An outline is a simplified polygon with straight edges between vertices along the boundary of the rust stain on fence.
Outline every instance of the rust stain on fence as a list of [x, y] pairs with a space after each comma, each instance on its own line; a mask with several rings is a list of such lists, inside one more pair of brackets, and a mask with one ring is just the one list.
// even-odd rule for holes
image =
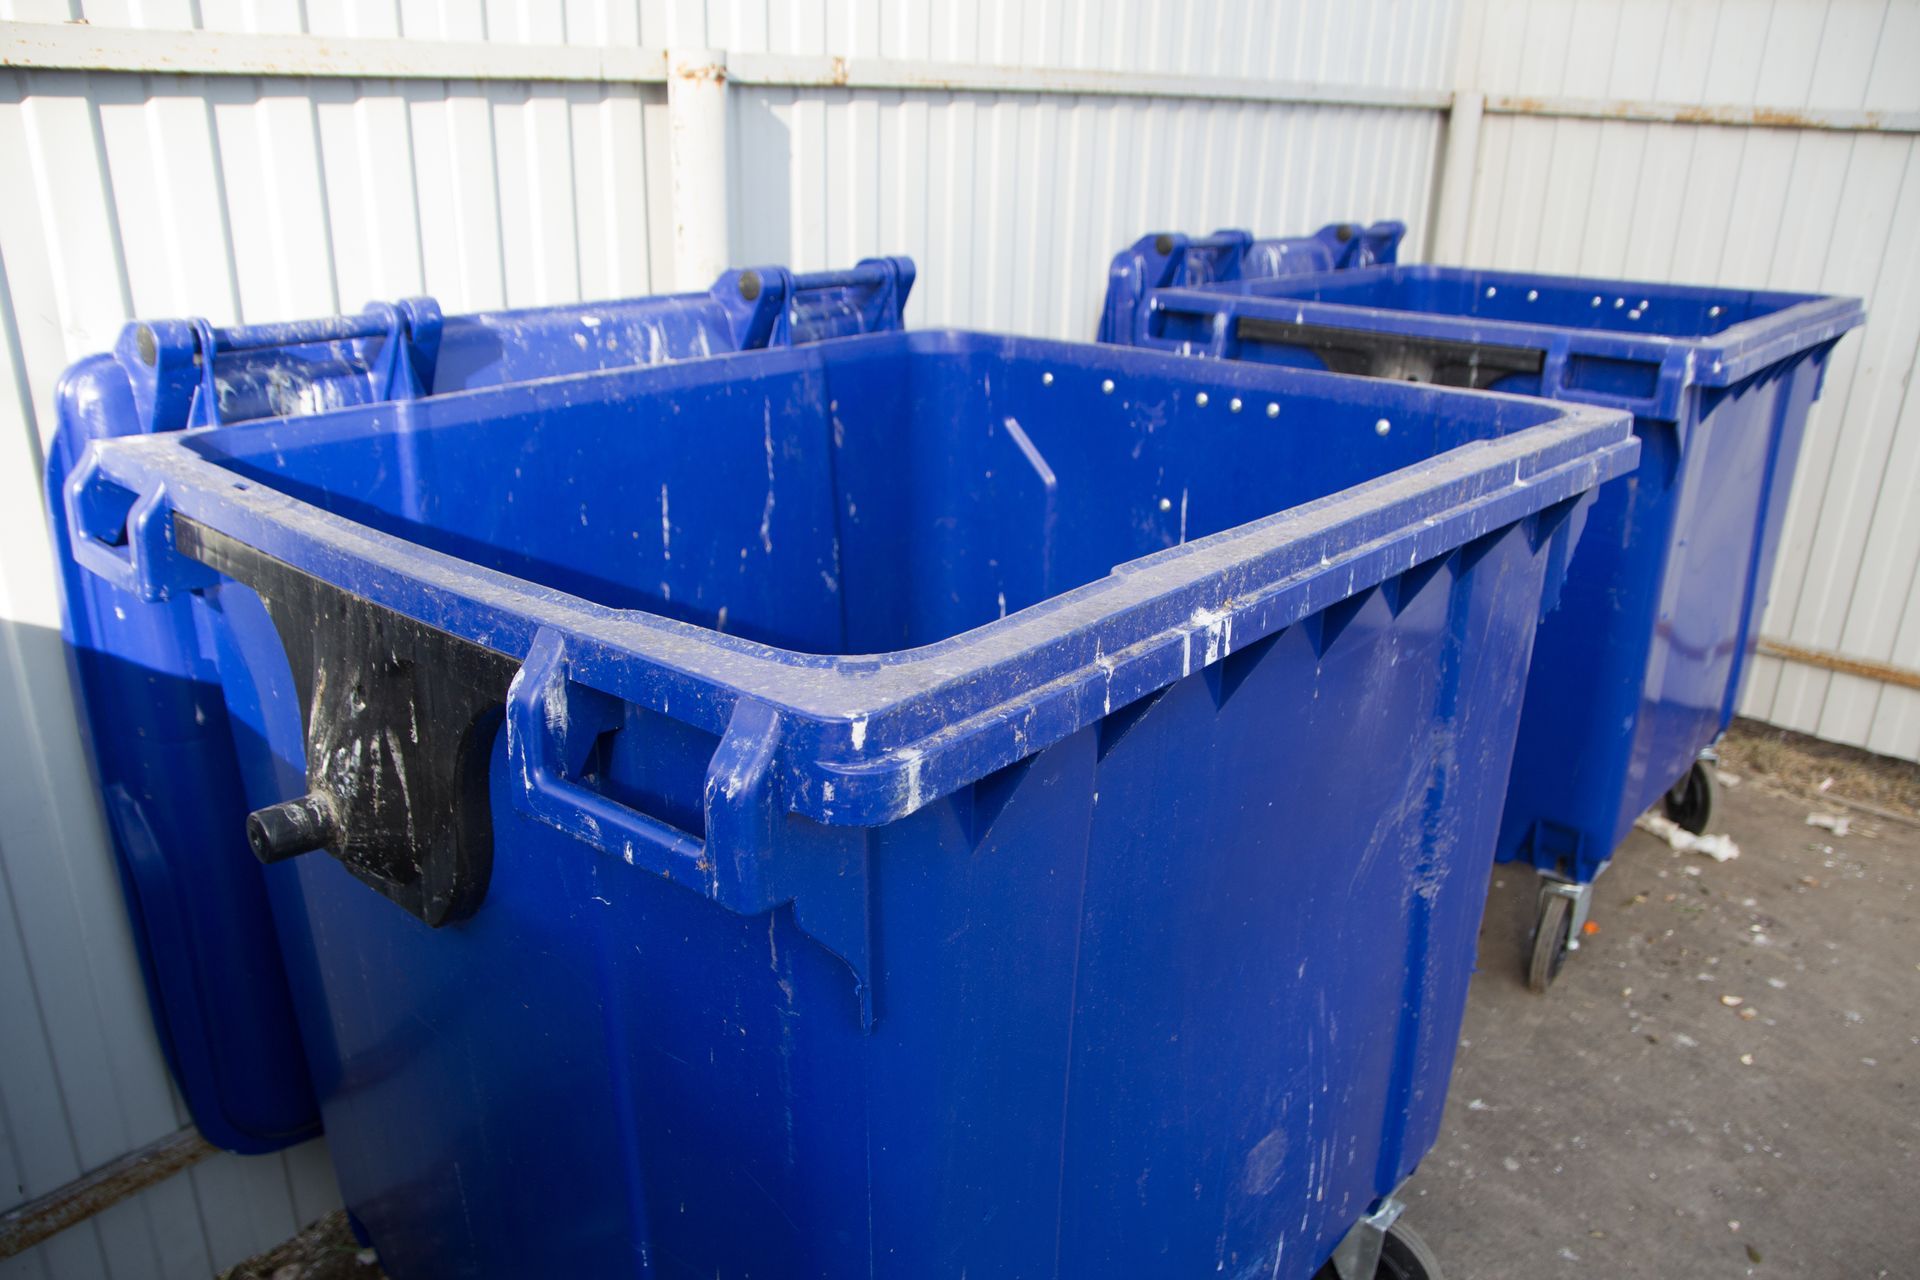
[[162, 1181], [217, 1152], [195, 1130], [187, 1127], [90, 1172], [46, 1194], [0, 1215], [0, 1259], [7, 1259], [95, 1215], [147, 1187]]
[[1808, 648], [1762, 637], [1756, 645], [1757, 652], [1761, 655], [1915, 690], [1920, 690], [1920, 672], [1890, 664], [1854, 658], [1824, 650]]

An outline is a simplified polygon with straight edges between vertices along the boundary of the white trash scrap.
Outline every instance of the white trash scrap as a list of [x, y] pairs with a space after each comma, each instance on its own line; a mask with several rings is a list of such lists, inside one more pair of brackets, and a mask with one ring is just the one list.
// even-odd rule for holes
[[1850, 830], [1850, 816], [1815, 812], [1807, 815], [1805, 822], [1807, 826], [1825, 829], [1831, 832], [1837, 837], [1846, 837]]
[[1665, 841], [1672, 849], [1682, 852], [1699, 852], [1721, 863], [1739, 857], [1739, 848], [1730, 836], [1723, 834], [1701, 835], [1688, 831], [1661, 814], [1650, 812], [1641, 815], [1635, 826]]

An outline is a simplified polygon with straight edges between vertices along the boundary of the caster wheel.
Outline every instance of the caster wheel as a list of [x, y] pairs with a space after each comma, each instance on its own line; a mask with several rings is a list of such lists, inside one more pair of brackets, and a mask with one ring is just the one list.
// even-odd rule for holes
[[[1372, 1280], [1444, 1280], [1437, 1257], [1423, 1239], [1402, 1221], [1397, 1221], [1388, 1231], [1382, 1241], [1380, 1255]], [[1321, 1268], [1313, 1280], [1341, 1280], [1336, 1265], [1330, 1261]]]
[[1560, 893], [1542, 893], [1528, 962], [1527, 983], [1529, 990], [1537, 994], [1545, 993], [1559, 974], [1568, 951], [1568, 944], [1571, 934], [1571, 900]]
[[1376, 1280], [1443, 1280], [1438, 1258], [1422, 1238], [1403, 1222], [1396, 1222], [1383, 1241], [1380, 1261], [1376, 1273]]
[[1695, 834], [1706, 834], [1713, 815], [1717, 794], [1717, 785], [1712, 766], [1704, 761], [1696, 761], [1685, 776], [1668, 791], [1663, 802], [1664, 812], [1669, 819], [1682, 828]]

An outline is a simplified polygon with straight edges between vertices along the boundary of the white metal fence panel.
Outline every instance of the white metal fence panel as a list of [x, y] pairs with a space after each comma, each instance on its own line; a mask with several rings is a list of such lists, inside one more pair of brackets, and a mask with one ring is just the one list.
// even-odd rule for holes
[[[1488, 115], [1481, 140], [1466, 258], [1473, 263], [1508, 268], [1855, 294], [1867, 298], [1869, 324], [1839, 346], [1806, 439], [1763, 634], [1789, 644], [1913, 670], [1920, 667], [1920, 607], [1914, 604], [1920, 525], [1911, 496], [1920, 485], [1920, 407], [1908, 393], [1920, 352], [1920, 175], [1914, 133], [1796, 127], [1808, 112], [1920, 111], [1920, 7], [1902, 0], [1640, 0], [1613, 6], [1558, 0], [1487, 0], [1466, 35], [1463, 81], [1489, 94], [1546, 95], [1760, 108], [1765, 127]], [[1892, 684], [1762, 656], [1755, 664], [1742, 710], [1760, 719], [1904, 758], [1920, 758], [1920, 693]]]
[[[371, 299], [430, 292], [455, 311], [651, 292], [670, 237], [664, 203], [664, 92], [660, 86], [276, 79], [0, 71], [0, 262], [0, 618], [0, 721], [11, 726], [0, 762], [0, 1201], [9, 1204], [47, 1191], [183, 1124], [156, 1045], [71, 706], [38, 476], [59, 373], [78, 356], [106, 348], [129, 316], [204, 315], [221, 324], [352, 311]], [[0, 1276], [203, 1276], [278, 1241], [337, 1202], [323, 1148], [316, 1144], [281, 1157], [212, 1160], [1, 1266]]]
[[1208, 231], [1222, 225], [1305, 230], [1347, 217], [1367, 219], [1411, 211], [1409, 247], [1421, 244], [1440, 127], [1439, 113], [1359, 108], [999, 94], [830, 91], [743, 88], [736, 91], [736, 258], [814, 269], [888, 251], [911, 254], [921, 270], [907, 312], [910, 324], [974, 326], [1053, 337], [1091, 338], [1111, 254], [1149, 229]]
[[[921, 267], [908, 315], [911, 323], [985, 326], [1044, 336], [1090, 338], [1110, 255], [1145, 231], [1248, 226], [1264, 232], [1305, 231], [1334, 219], [1404, 217], [1410, 221], [1409, 254], [1422, 246], [1442, 120], [1438, 111], [1129, 97], [745, 88], [735, 92], [735, 257], [820, 267], [879, 252], [908, 252]], [[1240, 0], [1184, 5], [1143, 0], [1035, 2], [771, 5], [717, 0], [707, 6], [706, 41], [731, 51], [806, 54], [1429, 90], [1445, 89], [1452, 65], [1455, 5], [1397, 0], [1266, 5]]]

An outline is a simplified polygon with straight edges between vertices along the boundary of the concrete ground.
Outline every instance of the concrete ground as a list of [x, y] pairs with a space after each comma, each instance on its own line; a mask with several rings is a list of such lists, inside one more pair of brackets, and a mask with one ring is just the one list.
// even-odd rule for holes
[[[1920, 826], [1899, 818], [1920, 808], [1920, 770], [1765, 730], [1730, 739], [1724, 770], [1740, 782], [1724, 789], [1716, 828], [1737, 840], [1741, 856], [1723, 864], [1634, 833], [1599, 883], [1593, 933], [1544, 997], [1526, 991], [1521, 970], [1537, 885], [1529, 871], [1497, 870], [1442, 1139], [1408, 1189], [1409, 1220], [1434, 1247], [1452, 1280], [1554, 1277], [1920, 1277], [1920, 911]], [[379, 1266], [355, 1247], [339, 1214], [285, 1246], [228, 1274], [246, 1280], [378, 1280]], [[1848, 817], [1848, 835], [1806, 825], [1812, 812]], [[1872, 798], [1874, 813], [1833, 802], [1841, 792]]]
[[[1740, 857], [1722, 864], [1635, 832], [1598, 883], [1593, 933], [1544, 997], [1528, 993], [1521, 965], [1537, 891], [1532, 874], [1505, 867], [1496, 872], [1442, 1138], [1409, 1187], [1409, 1220], [1438, 1252], [1449, 1277], [1920, 1277], [1920, 1004], [1920, 828], [1764, 788], [1750, 775], [1723, 792], [1715, 827], [1738, 841]], [[1810, 812], [1851, 815], [1846, 837], [1805, 824]]]

